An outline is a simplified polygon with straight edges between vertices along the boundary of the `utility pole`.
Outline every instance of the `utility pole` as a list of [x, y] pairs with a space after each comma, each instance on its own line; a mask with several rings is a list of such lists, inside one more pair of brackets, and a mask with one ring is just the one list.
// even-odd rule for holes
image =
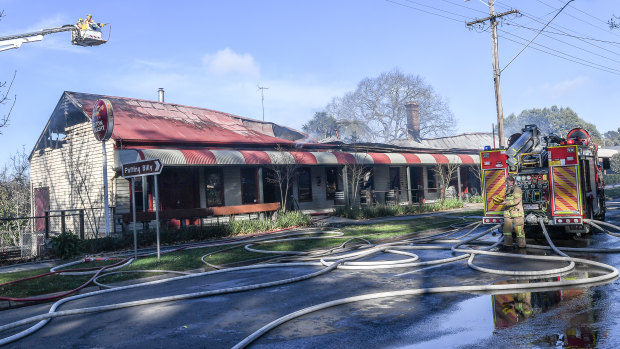
[[269, 88], [257, 85], [258, 90], [262, 91], [261, 92], [261, 96], [262, 112], [262, 118], [263, 122], [265, 121], [264, 114], [264, 90]]
[[503, 111], [500, 86], [500, 71], [498, 58], [497, 35], [497, 18], [499, 18], [511, 14], [515, 14], [519, 11], [515, 9], [495, 15], [494, 6], [494, 0], [489, 0], [489, 16], [485, 18], [466, 23], [468, 27], [482, 22], [490, 21], [493, 56], [493, 75], [495, 94], [497, 115], [499, 146], [501, 148], [505, 147], [503, 119]]

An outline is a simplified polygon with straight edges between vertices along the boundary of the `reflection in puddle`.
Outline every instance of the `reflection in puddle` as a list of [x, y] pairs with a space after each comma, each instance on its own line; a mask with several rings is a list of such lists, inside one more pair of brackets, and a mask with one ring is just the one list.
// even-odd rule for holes
[[[511, 348], [515, 347], [552, 348], [593, 348], [607, 340], [605, 330], [601, 330], [600, 314], [601, 290], [593, 289], [568, 289], [533, 292], [517, 292], [509, 294], [483, 295], [472, 297], [452, 305], [444, 311], [437, 312], [422, 322], [413, 324], [403, 332], [403, 338], [408, 338], [408, 342], [401, 342], [392, 347], [401, 349], [406, 348]], [[531, 280], [509, 280], [496, 284], [508, 284], [564, 281], [588, 277], [587, 273], [579, 272], [560, 277]]]
[[[593, 348], [596, 344], [597, 332], [591, 329], [591, 325], [595, 320], [595, 315], [592, 307], [593, 302], [587, 289], [567, 289], [560, 290], [537, 292], [526, 292], [496, 295], [492, 295], [493, 313], [493, 321], [496, 329], [508, 328], [525, 321], [532, 316], [560, 307], [564, 303], [579, 298], [585, 303], [586, 307], [579, 312], [570, 314], [570, 320], [564, 330], [564, 334], [548, 335], [537, 340], [537, 344], [547, 344], [553, 346], [562, 346], [566, 348]], [[576, 279], [578, 274], [572, 274], [565, 277], [559, 277], [534, 280], [519, 280], [503, 281], [495, 284], [503, 284], [537, 282], [556, 281]]]

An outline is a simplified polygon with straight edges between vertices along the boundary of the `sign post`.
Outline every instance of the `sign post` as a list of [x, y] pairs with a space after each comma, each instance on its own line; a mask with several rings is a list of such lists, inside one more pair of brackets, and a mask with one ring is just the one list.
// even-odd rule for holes
[[137, 259], [137, 243], [136, 220], [135, 193], [135, 187], [134, 178], [139, 176], [143, 178], [143, 182], [145, 176], [154, 175], [156, 222], [157, 250], [157, 259], [160, 263], [160, 237], [159, 214], [159, 196], [157, 176], [163, 170], [163, 165], [160, 159], [152, 159], [130, 163], [122, 164], [122, 176], [125, 178], [131, 178], [132, 211], [133, 215], [134, 254], [134, 258]]
[[102, 143], [103, 167], [104, 195], [104, 211], [105, 229], [106, 237], [109, 237], [110, 233], [110, 217], [108, 191], [107, 166], [106, 141], [111, 137], [114, 125], [114, 115], [111, 103], [105, 99], [100, 99], [96, 101], [93, 109], [92, 118], [92, 127], [95, 138]]

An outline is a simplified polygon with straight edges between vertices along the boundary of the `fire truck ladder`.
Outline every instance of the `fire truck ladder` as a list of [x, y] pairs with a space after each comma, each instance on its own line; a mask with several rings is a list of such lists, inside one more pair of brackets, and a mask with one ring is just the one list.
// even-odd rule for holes
[[85, 46], [90, 46], [97, 45], [107, 42], [101, 38], [87, 38], [82, 35], [75, 25], [68, 24], [60, 27], [45, 29], [35, 32], [5, 36], [0, 38], [0, 52], [11, 49], [17, 49], [23, 44], [32, 42], [41, 41], [45, 35], [69, 31], [72, 32], [72, 43], [76, 45]]

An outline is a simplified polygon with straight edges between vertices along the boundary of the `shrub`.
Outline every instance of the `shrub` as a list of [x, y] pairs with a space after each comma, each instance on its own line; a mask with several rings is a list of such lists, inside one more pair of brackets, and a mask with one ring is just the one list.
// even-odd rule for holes
[[608, 189], [605, 190], [605, 195], [608, 201], [609, 200], [615, 199], [620, 197], [620, 188], [618, 187], [614, 188]]
[[620, 174], [606, 174], [603, 176], [605, 184], [608, 185], [616, 184], [620, 183]]
[[474, 195], [476, 196], [472, 196], [467, 199], [467, 202], [472, 203], [483, 203], [484, 201], [484, 197], [481, 195]]
[[613, 154], [611, 158], [610, 159], [611, 165], [611, 169], [616, 173], [620, 173], [620, 152], [616, 152], [618, 153]]
[[383, 205], [356, 207], [337, 207], [332, 213], [332, 215], [351, 219], [364, 219], [412, 214], [438, 211], [463, 207], [463, 203], [456, 198], [434, 202], [433, 204], [411, 205], [407, 205], [387, 206]]
[[[296, 226], [305, 226], [311, 224], [311, 217], [298, 211], [290, 211], [285, 213], [279, 212], [275, 221], [270, 218], [254, 220], [231, 220], [226, 224], [210, 226], [189, 226], [177, 230], [162, 228], [160, 231], [160, 242], [163, 244], [173, 244], [181, 242], [199, 241], [233, 236], [241, 234], [249, 234], [262, 231], [267, 231]], [[133, 239], [133, 235], [131, 232], [118, 237], [109, 237], [96, 239], [92, 239], [83, 241], [84, 252], [89, 253], [96, 253], [106, 251], [112, 251], [122, 249], [132, 249], [134, 244]], [[156, 243], [156, 231], [152, 230], [137, 233], [139, 247], [151, 246]]]
[[51, 245], [54, 255], [62, 259], [68, 259], [73, 257], [77, 255], [81, 252], [81, 242], [78, 237], [74, 234], [70, 232], [64, 232], [52, 238]]

